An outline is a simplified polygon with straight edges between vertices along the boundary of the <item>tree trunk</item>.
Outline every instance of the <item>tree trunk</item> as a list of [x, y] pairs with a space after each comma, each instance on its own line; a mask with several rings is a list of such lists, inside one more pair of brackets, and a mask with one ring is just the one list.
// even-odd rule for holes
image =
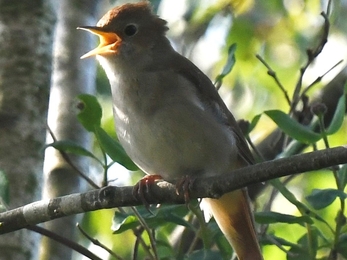
[[[52, 82], [48, 116], [48, 124], [57, 140], [71, 140], [79, 145], [89, 149], [91, 145], [91, 136], [85, 131], [77, 120], [77, 116], [78, 111], [77, 107], [78, 101], [76, 97], [82, 93], [93, 93], [95, 88], [95, 76], [96, 72], [95, 59], [80, 60], [81, 55], [93, 48], [96, 39], [83, 32], [76, 30], [78, 26], [96, 23], [95, 16], [98, 1], [72, 0], [63, 0], [57, 2], [56, 10], [58, 10], [58, 20], [55, 35], [53, 57], [53, 67]], [[86, 188], [86, 184], [63, 158], [60, 153], [52, 148], [48, 148], [45, 155], [44, 170], [44, 177], [43, 198], [51, 198], [72, 193], [80, 192]], [[40, 259], [71, 259], [72, 251], [68, 248], [44, 236], [41, 243]], [[59, 219], [45, 224], [45, 227], [50, 230], [66, 238], [73, 240], [77, 240], [76, 235], [76, 222], [80, 219], [76, 216]], [[88, 158], [74, 157], [70, 157], [74, 165], [84, 173], [88, 172], [89, 162]], [[49, 135], [47, 142], [53, 142]]]
[[[45, 143], [46, 120], [51, 70], [52, 35], [55, 19], [53, 10], [49, 1], [34, 0], [30, 1], [14, 0], [10, 1], [0, 0], [0, 170], [3, 171], [9, 183], [9, 193], [8, 208], [14, 208], [39, 199], [42, 176], [42, 167], [43, 157], [42, 148]], [[13, 259], [20, 260], [37, 259], [39, 236], [27, 230], [20, 230], [0, 237], [0, 259]]]

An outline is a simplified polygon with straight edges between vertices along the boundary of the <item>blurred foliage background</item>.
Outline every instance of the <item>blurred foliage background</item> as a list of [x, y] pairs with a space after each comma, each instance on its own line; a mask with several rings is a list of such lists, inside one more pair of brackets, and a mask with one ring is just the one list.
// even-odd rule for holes
[[[307, 61], [306, 49], [313, 49], [318, 45], [322, 35], [324, 20], [320, 13], [324, 11], [329, 14], [330, 30], [327, 43], [322, 52], [305, 73], [302, 84], [304, 88], [323, 75], [325, 76], [307, 93], [310, 99], [314, 98], [324, 86], [338, 74], [345, 67], [345, 60], [325, 75], [333, 67], [347, 56], [347, 25], [346, 21], [347, 0], [331, 1], [330, 7], [326, 0], [271, 0], [263, 1], [241, 0], [152, 0], [152, 4], [160, 16], [168, 21], [169, 30], [168, 35], [177, 51], [189, 58], [213, 80], [222, 71], [227, 59], [227, 50], [231, 44], [237, 43], [235, 55], [236, 61], [231, 73], [224, 78], [220, 93], [228, 106], [237, 118], [249, 120], [266, 110], [278, 109], [287, 113], [290, 107], [274, 79], [268, 75], [266, 67], [256, 58], [256, 54], [260, 55], [274, 71], [291, 98], [300, 74], [300, 69]], [[130, 259], [135, 239], [131, 230], [115, 235], [111, 234], [111, 224], [114, 217], [114, 210], [103, 210], [85, 214], [82, 226], [95, 238], [100, 240], [126, 259]], [[330, 171], [320, 171], [297, 176], [287, 183], [287, 188], [295, 195], [298, 200], [306, 204], [305, 196], [311, 193], [312, 189], [336, 188], [334, 176]], [[97, 96], [103, 107], [103, 128], [115, 138], [109, 84], [103, 70], [99, 67], [97, 81]], [[257, 211], [268, 210], [296, 216], [300, 215], [298, 209], [281, 195], [277, 195], [269, 208], [265, 207], [269, 199], [271, 188], [267, 187], [257, 200], [256, 207]], [[282, 223], [275, 223], [267, 227], [267, 232], [294, 244], [308, 231], [306, 225]], [[134, 184], [143, 173], [130, 173], [117, 164], [109, 170], [109, 180], [115, 180], [109, 184], [114, 185]], [[268, 117], [262, 116], [251, 136], [254, 143], [258, 143], [277, 126]], [[157, 235], [162, 244], [158, 244], [159, 251], [167, 251], [168, 260], [172, 249], [163, 242], [173, 241], [176, 236], [168, 235], [175, 231], [175, 224], [159, 225]], [[330, 241], [334, 239], [334, 235], [324, 223], [317, 221], [314, 226], [322, 233], [319, 244], [323, 249], [318, 250], [317, 259], [326, 259], [328, 252], [321, 244], [327, 243], [322, 237]], [[335, 219], [341, 205], [337, 199], [333, 204], [317, 212], [331, 227], [335, 227]], [[291, 259], [277, 245], [263, 245], [264, 259]], [[346, 122], [343, 127], [335, 134], [328, 139], [331, 146], [347, 144]], [[100, 16], [109, 9], [126, 1], [104, 1]], [[84, 244], [94, 250], [104, 259], [108, 259], [108, 253], [95, 247], [81, 237]], [[181, 216], [187, 213], [181, 206], [176, 206], [182, 211]], [[98, 178], [99, 169], [95, 166], [95, 177]], [[230, 252], [221, 257], [226, 260], [230, 256]], [[317, 147], [323, 148], [323, 142], [318, 142]], [[259, 239], [265, 244], [270, 242], [263, 238]], [[188, 222], [192, 218], [188, 216], [184, 219]], [[289, 244], [283, 248], [289, 250]]]

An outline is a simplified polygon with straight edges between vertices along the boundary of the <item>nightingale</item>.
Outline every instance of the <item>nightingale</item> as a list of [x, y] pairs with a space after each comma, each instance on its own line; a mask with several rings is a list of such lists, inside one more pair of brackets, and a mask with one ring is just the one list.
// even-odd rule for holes
[[[168, 28], [165, 21], [154, 14], [148, 1], [131, 4], [125, 4], [110, 10], [100, 19], [96, 26], [79, 27], [99, 36], [100, 45], [80, 58], [95, 56], [105, 71], [111, 86], [114, 116], [117, 133], [120, 142], [131, 159], [148, 175], [159, 175], [168, 180], [179, 179], [186, 175], [194, 178], [198, 176], [212, 176], [229, 173], [233, 170], [253, 163], [253, 158], [235, 119], [222, 100], [209, 78], [190, 61], [176, 52], [165, 35]], [[246, 189], [241, 189], [223, 195], [220, 199], [203, 198], [204, 204], [208, 205], [210, 211], [240, 260], [258, 260], [263, 259], [256, 236], [251, 208]]]

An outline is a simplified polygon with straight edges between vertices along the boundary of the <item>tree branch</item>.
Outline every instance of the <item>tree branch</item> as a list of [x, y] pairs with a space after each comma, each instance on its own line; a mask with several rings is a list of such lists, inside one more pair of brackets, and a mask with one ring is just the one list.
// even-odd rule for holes
[[[261, 163], [238, 169], [227, 175], [199, 178], [193, 181], [190, 186], [190, 198], [201, 198], [205, 197], [218, 198], [223, 194], [246, 186], [252, 184], [257, 183], [284, 176], [322, 169], [333, 166], [347, 163], [347, 147], [342, 146], [334, 148], [327, 149]], [[119, 187], [109, 186], [104, 188], [94, 190], [84, 193], [65, 196], [52, 199], [35, 202], [22, 207], [7, 211], [0, 214], [0, 234], [2, 234], [25, 228], [40, 223], [65, 216], [102, 209], [109, 208], [140, 205], [141, 201], [132, 195], [133, 186]], [[152, 204], [164, 203], [179, 204], [185, 203], [182, 194], [177, 196], [174, 179], [171, 183], [162, 181], [152, 186], [147, 201]]]

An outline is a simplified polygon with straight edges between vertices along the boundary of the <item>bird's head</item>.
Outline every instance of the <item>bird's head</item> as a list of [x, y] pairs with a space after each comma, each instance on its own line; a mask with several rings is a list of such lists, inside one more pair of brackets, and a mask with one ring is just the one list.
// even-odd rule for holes
[[122, 56], [126, 58], [130, 58], [139, 54], [149, 51], [155, 47], [159, 43], [163, 40], [166, 41], [165, 33], [168, 29], [166, 25], [166, 21], [160, 18], [152, 12], [150, 4], [146, 1], [133, 4], [126, 4], [112, 9], [105, 14], [99, 21], [96, 26], [84, 26], [77, 28], [88, 31], [99, 36], [100, 40], [99, 46], [82, 56], [81, 58], [86, 58], [92, 56], [98, 55], [106, 57], [109, 56], [113, 57]]

